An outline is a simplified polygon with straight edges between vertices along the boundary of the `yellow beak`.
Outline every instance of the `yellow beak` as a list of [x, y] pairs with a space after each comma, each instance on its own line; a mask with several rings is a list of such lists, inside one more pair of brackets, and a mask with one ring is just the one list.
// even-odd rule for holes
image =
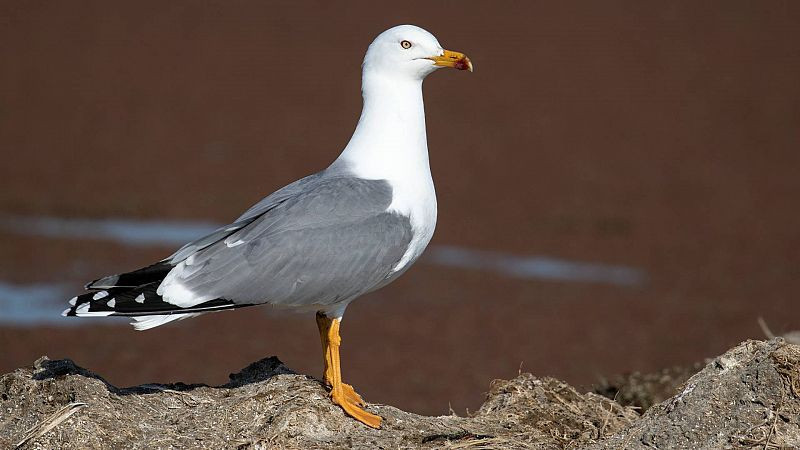
[[448, 50], [444, 50], [442, 55], [429, 57], [427, 59], [434, 61], [434, 65], [438, 66], [454, 68], [461, 70], [468, 70], [469, 72], [473, 72], [473, 66], [469, 58], [462, 53]]

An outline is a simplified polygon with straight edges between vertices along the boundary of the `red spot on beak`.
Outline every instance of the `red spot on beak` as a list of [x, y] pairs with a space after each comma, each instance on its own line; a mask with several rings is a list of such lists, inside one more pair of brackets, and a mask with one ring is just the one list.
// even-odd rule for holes
[[454, 68], [458, 69], [459, 70], [469, 70], [471, 73], [473, 69], [472, 64], [468, 57], [464, 56], [464, 57], [455, 62]]

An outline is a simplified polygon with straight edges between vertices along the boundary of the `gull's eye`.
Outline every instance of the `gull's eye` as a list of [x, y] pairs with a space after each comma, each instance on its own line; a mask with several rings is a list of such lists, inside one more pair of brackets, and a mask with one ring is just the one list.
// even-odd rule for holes
[[411, 42], [407, 40], [404, 40], [400, 43], [403, 49], [409, 49], [412, 45], [412, 43]]

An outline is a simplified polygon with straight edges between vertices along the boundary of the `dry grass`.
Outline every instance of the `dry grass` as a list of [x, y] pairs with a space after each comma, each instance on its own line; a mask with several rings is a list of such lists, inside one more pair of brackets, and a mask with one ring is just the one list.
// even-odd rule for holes
[[61, 408], [45, 420], [37, 424], [26, 432], [23, 438], [14, 447], [18, 449], [21, 448], [30, 441], [40, 437], [49, 431], [53, 429], [66, 420], [75, 413], [89, 405], [85, 403], [75, 402], [76, 403], [71, 403]]

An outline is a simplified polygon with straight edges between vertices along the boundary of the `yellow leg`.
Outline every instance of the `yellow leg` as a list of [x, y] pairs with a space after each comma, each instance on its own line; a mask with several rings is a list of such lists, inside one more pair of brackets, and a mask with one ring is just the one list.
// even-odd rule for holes
[[[334, 379], [333, 371], [333, 367], [330, 362], [329, 351], [329, 341], [328, 334], [334, 320], [327, 318], [323, 313], [317, 313], [317, 322], [320, 334], [323, 353], [324, 368], [323, 377], [323, 382], [327, 387], [332, 388], [333, 384], [332, 380]], [[345, 383], [341, 383], [343, 392], [349, 402], [364, 407], [365, 403], [363, 399], [354, 389], [351, 385]]]
[[342, 342], [339, 333], [340, 319], [330, 319], [321, 312], [318, 312], [316, 318], [323, 350], [324, 365], [323, 382], [331, 388], [331, 398], [333, 402], [341, 407], [350, 416], [372, 428], [380, 428], [382, 418], [364, 410], [359, 406], [364, 406], [363, 398], [353, 390], [352, 386], [342, 383], [339, 348]]

